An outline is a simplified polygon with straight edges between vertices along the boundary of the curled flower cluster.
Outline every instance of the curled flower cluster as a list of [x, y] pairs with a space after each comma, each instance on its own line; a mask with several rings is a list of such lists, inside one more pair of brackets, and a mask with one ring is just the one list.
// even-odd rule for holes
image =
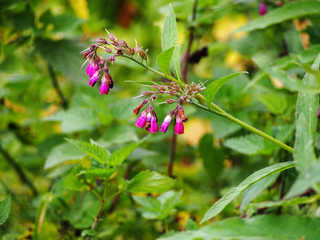
[[[87, 49], [82, 52], [83, 56], [86, 61], [85, 63], [89, 62], [89, 63], [86, 69], [86, 73], [89, 77], [89, 81], [88, 84], [93, 87], [101, 77], [101, 83], [99, 91], [101, 95], [106, 95], [110, 92], [108, 91], [113, 88], [113, 80], [110, 74], [108, 66], [109, 61], [112, 65], [116, 60], [116, 56], [126, 56], [131, 57], [136, 54], [143, 60], [147, 60], [147, 50], [144, 51], [136, 42], [136, 47], [130, 47], [124, 40], [118, 39], [108, 32], [108, 39], [100, 38], [96, 39], [94, 44], [90, 45], [88, 49]], [[97, 51], [99, 49], [101, 49], [111, 56], [106, 59], [102, 59], [104, 58], [98, 56]]]
[[153, 101], [156, 99], [158, 94], [177, 94], [177, 91], [180, 91], [182, 89], [174, 83], [171, 83], [167, 85], [155, 85], [151, 86], [157, 91], [148, 91], [142, 94], [142, 96], [146, 96], [152, 94], [150, 98], [144, 100], [132, 111], [137, 115], [144, 106], [149, 102], [150, 102], [148, 106], [141, 114], [138, 118], [136, 122], [136, 126], [140, 128], [144, 128], [151, 133], [157, 133], [159, 130], [164, 133], [166, 132], [174, 115], [176, 121], [175, 128], [175, 134], [184, 134], [184, 127], [183, 122], [186, 122], [188, 119], [184, 112], [181, 102], [188, 101], [189, 96], [183, 95], [177, 100], [169, 99], [165, 102], [169, 104], [177, 102], [177, 106], [172, 110], [169, 113], [164, 119], [159, 129], [157, 121], [158, 121], [157, 115], [152, 106]]
[[[148, 99], [143, 100], [137, 108], [133, 109], [133, 112], [137, 115], [144, 106], [149, 103], [145, 110], [144, 109], [136, 122], [136, 126], [140, 128], [144, 128], [151, 133], [156, 133], [160, 131], [164, 133], [167, 131], [173, 117], [175, 118], [175, 134], [184, 134], [184, 124], [188, 119], [181, 104], [191, 101], [191, 98], [205, 88], [202, 85], [193, 83], [186, 85], [182, 87], [171, 81], [166, 84], [155, 84], [152, 86], [153, 90], [144, 92], [141, 96], [145, 97], [150, 96]], [[147, 50], [143, 50], [136, 42], [136, 47], [131, 47], [123, 40], [117, 38], [108, 32], [108, 36], [107, 39], [101, 38], [96, 39], [94, 44], [90, 45], [89, 48], [82, 52], [84, 58], [89, 64], [86, 69], [86, 73], [89, 77], [89, 81], [88, 84], [93, 87], [101, 77], [100, 94], [103, 95], [107, 95], [114, 85], [108, 66], [109, 63], [113, 64], [118, 56], [123, 56], [132, 60], [137, 61], [140, 57], [140, 64], [147, 60]], [[179, 99], [170, 99], [166, 100], [167, 104], [177, 103], [177, 105], [164, 119], [159, 130], [157, 115], [153, 108], [152, 104], [159, 94], [177, 97]], [[101, 49], [107, 53], [109, 57], [105, 59], [97, 55], [98, 49]]]

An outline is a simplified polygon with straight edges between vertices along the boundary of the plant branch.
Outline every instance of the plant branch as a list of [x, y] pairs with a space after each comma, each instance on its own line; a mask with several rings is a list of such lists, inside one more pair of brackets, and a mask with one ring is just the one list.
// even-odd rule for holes
[[37, 196], [38, 195], [38, 191], [37, 190], [31, 181], [24, 172], [20, 166], [15, 160], [0, 144], [0, 153], [7, 162], [15, 171], [18, 175], [22, 183], [25, 183], [31, 189], [33, 196]]
[[58, 83], [57, 78], [53, 69], [52, 65], [50, 64], [48, 64], [48, 70], [50, 78], [54, 88], [55, 88], [56, 91], [61, 100], [62, 106], [65, 109], [69, 108], [68, 107], [68, 102], [66, 98], [64, 96], [62, 92]]
[[[206, 103], [206, 100], [204, 96], [199, 93], [196, 96], [196, 97], [202, 105], [194, 103], [193, 101], [193, 104], [203, 109], [212, 113], [217, 114], [223, 117], [228, 119], [233, 122], [254, 133], [281, 147], [282, 148], [291, 153], [294, 153], [294, 149], [278, 140], [263, 132], [245, 123], [229, 114], [213, 103], [211, 103], [210, 108], [205, 107]], [[142, 66], [148, 70], [153, 72], [162, 77], [172, 81], [180, 85], [181, 86], [186, 87], [187, 85], [183, 82], [180, 81], [176, 79], [172, 76], [168, 76], [136, 60], [131, 57], [123, 55], [125, 57], [131, 60], [132, 60]]]

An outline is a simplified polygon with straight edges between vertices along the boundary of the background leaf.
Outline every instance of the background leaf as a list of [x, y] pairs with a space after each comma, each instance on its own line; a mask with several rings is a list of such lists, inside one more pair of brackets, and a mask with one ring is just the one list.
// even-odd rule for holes
[[9, 195], [7, 198], [2, 201], [0, 201], [0, 225], [4, 223], [7, 219], [9, 216], [10, 211], [11, 207], [11, 198]]
[[128, 185], [128, 191], [131, 192], [140, 192], [153, 193], [164, 192], [168, 190], [173, 186], [174, 182], [174, 180], [169, 177], [165, 176], [153, 171], [142, 171], [131, 180]]
[[246, 189], [253, 184], [264, 178], [268, 176], [285, 170], [294, 167], [296, 164], [292, 162], [285, 162], [283, 163], [278, 163], [255, 172], [243, 181], [236, 187], [231, 188], [227, 193], [208, 210], [202, 220], [201, 223], [206, 221], [220, 213], [239, 193]]
[[237, 32], [242, 31], [252, 31], [258, 29], [263, 29], [269, 26], [291, 19], [309, 15], [316, 14], [320, 14], [320, 3], [317, 1], [296, 1], [298, 2], [289, 3], [282, 7], [267, 13], [265, 16], [256, 19], [252, 21], [246, 25], [238, 29], [237, 28]]
[[218, 239], [231, 240], [235, 239], [242, 240], [297, 240], [303, 239], [317, 240], [320, 235], [320, 231], [318, 227], [320, 223], [320, 218], [311, 217], [289, 216], [263, 215], [265, 216], [257, 216], [250, 219], [232, 218], [213, 223], [196, 231], [190, 231], [177, 233], [168, 237], [160, 237], [159, 240], [191, 240], [198, 239], [207, 240]]
[[163, 72], [166, 76], [170, 76], [171, 75], [170, 70], [170, 65], [171, 61], [175, 48], [176, 47], [171, 47], [161, 53], [157, 58], [157, 62]]

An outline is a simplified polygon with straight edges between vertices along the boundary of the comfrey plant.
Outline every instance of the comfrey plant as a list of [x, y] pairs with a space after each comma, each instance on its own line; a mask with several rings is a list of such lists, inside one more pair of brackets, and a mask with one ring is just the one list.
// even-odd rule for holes
[[[140, 96], [149, 98], [142, 101], [133, 111], [137, 116], [141, 109], [148, 105], [142, 112], [136, 122], [136, 126], [140, 128], [144, 128], [151, 133], [157, 133], [159, 130], [157, 115], [153, 107], [153, 103], [157, 98], [159, 94], [168, 96], [171, 98], [165, 102], [171, 104], [176, 103], [176, 107], [165, 117], [160, 127], [160, 131], [166, 132], [173, 117], [175, 118], [175, 134], [184, 134], [184, 124], [188, 119], [183, 110], [182, 104], [186, 103], [190, 103], [202, 109], [221, 116], [270, 141], [291, 153], [295, 152], [292, 148], [269, 135], [245, 123], [229, 114], [213, 102], [214, 97], [220, 88], [227, 82], [240, 74], [245, 72], [239, 72], [221, 78], [209, 83], [205, 88], [203, 84], [190, 83], [184, 78], [182, 81], [182, 75], [180, 71], [180, 64], [179, 47], [177, 44], [178, 36], [175, 15], [171, 6], [165, 20], [162, 34], [161, 45], [163, 52], [157, 57], [157, 62], [160, 67], [162, 72], [156, 70], [147, 65], [147, 54], [148, 50], [144, 50], [136, 43], [135, 47], [129, 46], [127, 42], [116, 37], [107, 31], [107, 38], [99, 38], [83, 52], [83, 56], [89, 64], [85, 72], [89, 75], [89, 85], [94, 86], [101, 77], [100, 90], [100, 94], [108, 94], [114, 83], [109, 70], [108, 65], [113, 65], [118, 57], [123, 57], [135, 62], [150, 71], [160, 76], [165, 80], [160, 83], [153, 83], [152, 90], [144, 92]], [[97, 54], [97, 49], [102, 49], [107, 53], [109, 57], [105, 59]], [[205, 95], [199, 93], [205, 89]]]
[[[202, 85], [193, 83], [182, 86], [171, 80], [167, 84], [161, 83], [159, 84], [155, 83], [151, 86], [153, 90], [144, 92], [138, 97], [149, 97], [141, 102], [139, 106], [132, 110], [137, 115], [144, 106], [148, 104], [145, 110], [144, 109], [136, 122], [136, 126], [140, 128], [144, 128], [151, 133], [155, 133], [159, 132], [158, 119], [157, 115], [152, 105], [157, 98], [158, 95], [166, 95], [177, 98], [175, 99], [168, 99], [165, 103], [170, 104], [177, 103], [176, 107], [168, 113], [160, 127], [160, 131], [164, 133], [166, 132], [173, 117], [175, 118], [175, 134], [184, 134], [184, 127], [183, 122], [189, 121], [181, 104], [190, 102], [193, 97], [206, 88]], [[101, 77], [100, 92], [101, 95], [107, 95], [112, 88], [114, 83], [108, 67], [109, 62], [112, 66], [118, 56], [126, 57], [132, 60], [136, 61], [140, 60], [139, 64], [143, 64], [143, 60], [147, 60], [147, 50], [143, 50], [136, 42], [136, 47], [130, 47], [126, 41], [117, 38], [108, 32], [108, 36], [107, 39], [99, 38], [87, 49], [82, 52], [84, 57], [89, 63], [86, 69], [86, 74], [89, 75], [89, 80], [88, 84], [93, 87]], [[97, 55], [97, 51], [99, 47], [112, 56], [105, 59]]]

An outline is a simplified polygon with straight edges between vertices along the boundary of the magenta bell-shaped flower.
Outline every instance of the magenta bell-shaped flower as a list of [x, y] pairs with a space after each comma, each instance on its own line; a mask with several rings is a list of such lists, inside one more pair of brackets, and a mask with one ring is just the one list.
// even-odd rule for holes
[[164, 133], [166, 132], [168, 128], [172, 118], [171, 114], [170, 114], [166, 116], [162, 124], [161, 123], [160, 131]]
[[136, 126], [140, 128], [142, 128], [146, 125], [147, 119], [147, 115], [145, 111], [143, 111], [140, 116], [136, 121]]
[[184, 127], [183, 123], [179, 117], [176, 118], [175, 132], [176, 134], [180, 134], [179, 135], [184, 133]]
[[159, 130], [158, 123], [157, 125], [157, 120], [156, 116], [152, 115], [151, 120], [151, 127], [150, 125], [149, 132], [152, 133], [157, 133]]
[[91, 62], [86, 69], [86, 74], [89, 75], [90, 79], [99, 69], [99, 67], [95, 64], [92, 62]]
[[99, 88], [100, 92], [100, 94], [103, 95], [105, 94], [106, 96], [109, 92], [109, 85], [108, 85], [104, 82], [102, 82], [100, 86], [100, 90]]
[[262, 16], [266, 14], [267, 12], [267, 6], [265, 2], [261, 2], [259, 9], [259, 15]]

